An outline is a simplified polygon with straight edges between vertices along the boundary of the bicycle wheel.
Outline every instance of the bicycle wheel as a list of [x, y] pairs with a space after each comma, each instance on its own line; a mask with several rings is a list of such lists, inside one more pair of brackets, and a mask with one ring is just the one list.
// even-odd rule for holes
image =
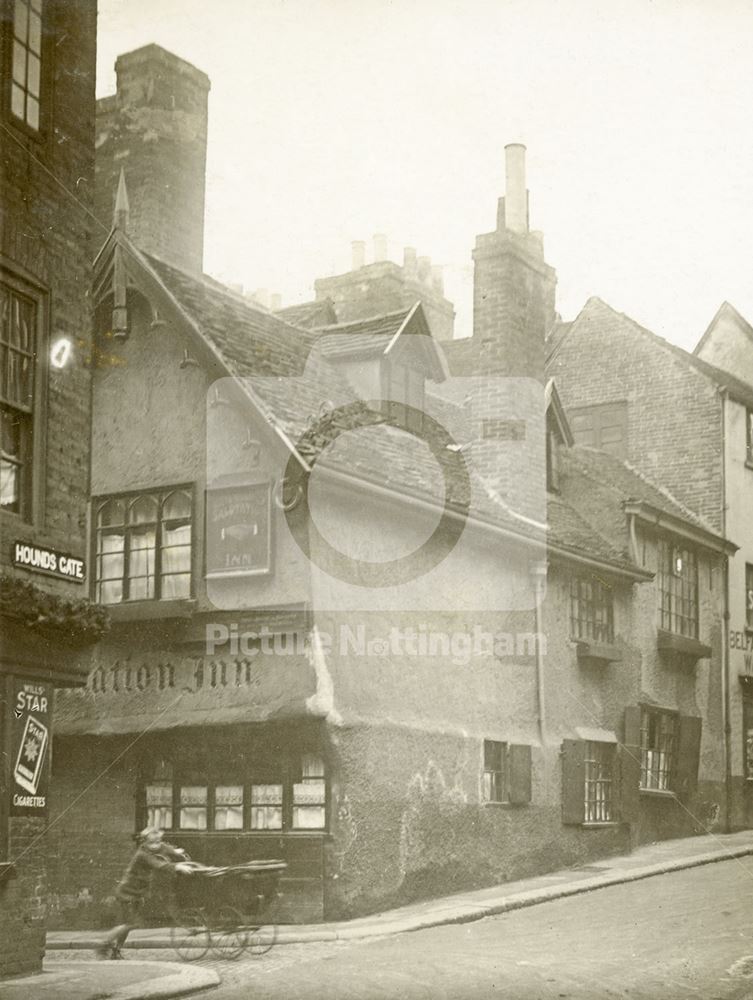
[[260, 926], [252, 926], [247, 929], [247, 940], [246, 947], [254, 957], [258, 957], [268, 953], [275, 944], [277, 939], [278, 929], [276, 924], [271, 924]]
[[201, 910], [187, 910], [180, 913], [178, 923], [171, 928], [171, 943], [174, 950], [183, 961], [195, 961], [205, 956], [209, 949], [211, 941], [210, 932], [204, 915]]
[[242, 954], [247, 942], [247, 932], [245, 928], [243, 915], [236, 909], [230, 906], [225, 906], [218, 913], [216, 919], [212, 920], [211, 937], [211, 946], [213, 953], [222, 958], [229, 959], [236, 959]]

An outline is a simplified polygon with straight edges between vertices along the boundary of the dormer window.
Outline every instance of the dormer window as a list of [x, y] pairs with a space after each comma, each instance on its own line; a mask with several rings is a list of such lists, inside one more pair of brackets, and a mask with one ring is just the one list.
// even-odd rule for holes
[[382, 395], [385, 416], [396, 425], [415, 432], [420, 432], [423, 426], [424, 394], [424, 373], [389, 359], [383, 362], [382, 373]]

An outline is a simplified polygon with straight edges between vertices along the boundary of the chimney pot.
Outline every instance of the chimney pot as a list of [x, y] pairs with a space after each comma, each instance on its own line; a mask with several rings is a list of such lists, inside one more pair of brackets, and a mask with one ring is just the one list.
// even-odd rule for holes
[[356, 240], [351, 242], [352, 254], [352, 270], [358, 270], [365, 265], [365, 260], [366, 246], [365, 241], [360, 240]]
[[506, 182], [504, 216], [506, 228], [512, 232], [521, 233], [528, 233], [528, 200], [526, 184], [525, 159], [526, 148], [523, 144], [513, 143], [505, 146], [505, 172]]
[[387, 260], [388, 258], [388, 242], [386, 234], [375, 234], [373, 238], [374, 258], [375, 262]]

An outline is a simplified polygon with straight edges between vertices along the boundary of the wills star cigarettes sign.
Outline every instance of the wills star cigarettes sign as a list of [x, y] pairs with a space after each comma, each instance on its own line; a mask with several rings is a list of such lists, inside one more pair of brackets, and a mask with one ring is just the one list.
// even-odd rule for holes
[[19, 568], [80, 583], [85, 581], [86, 569], [84, 560], [59, 551], [22, 542], [15, 542], [12, 551], [13, 565]]
[[14, 686], [13, 709], [13, 737], [11, 797], [10, 807], [12, 815], [45, 815], [47, 808], [47, 791], [49, 775], [49, 755], [51, 732], [52, 690], [51, 685], [26, 682], [17, 679]]

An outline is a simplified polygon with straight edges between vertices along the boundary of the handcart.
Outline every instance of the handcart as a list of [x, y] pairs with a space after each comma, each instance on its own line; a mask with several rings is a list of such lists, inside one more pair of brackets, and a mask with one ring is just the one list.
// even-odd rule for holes
[[277, 923], [264, 923], [265, 917], [272, 916], [268, 912], [280, 894], [278, 888], [280, 876], [288, 866], [281, 860], [258, 860], [224, 867], [208, 866], [194, 862], [186, 862], [192, 871], [176, 876], [173, 924], [171, 928], [171, 943], [178, 956], [185, 961], [195, 961], [205, 956], [210, 949], [221, 958], [237, 958], [246, 950], [256, 957], [265, 954], [275, 945], [277, 937]]

